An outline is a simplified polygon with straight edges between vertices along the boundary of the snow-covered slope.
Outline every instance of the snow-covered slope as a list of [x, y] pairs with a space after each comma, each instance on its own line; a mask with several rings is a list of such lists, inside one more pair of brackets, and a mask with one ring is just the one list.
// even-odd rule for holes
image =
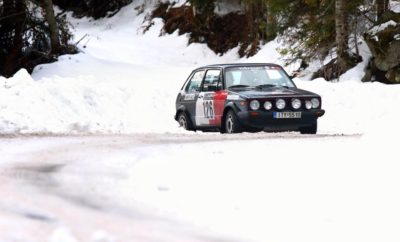
[[[159, 37], [163, 22], [157, 19], [148, 32], [142, 34], [146, 12], [137, 15], [137, 3], [127, 6], [113, 18], [98, 20], [69, 18], [74, 26], [75, 42], [80, 41], [78, 46], [81, 50], [80, 54], [61, 56], [58, 62], [37, 67], [31, 78], [24, 69], [17, 73], [13, 78], [7, 79], [0, 77], [0, 133], [115, 133], [180, 132], [173, 118], [175, 97], [179, 89], [193, 68], [207, 64], [233, 62], [269, 62], [284, 63], [275, 49], [280, 46], [276, 41], [270, 42], [255, 56], [249, 59], [239, 59], [235, 49], [223, 56], [217, 56], [203, 44], [192, 44], [187, 47], [187, 37], [175, 34]], [[400, 103], [399, 87], [376, 84], [361, 84], [360, 80], [366, 61], [344, 75], [340, 84], [333, 84], [320, 80], [312, 83], [298, 79], [296, 83], [300, 86], [322, 94], [324, 106], [328, 113], [321, 119], [320, 128], [321, 133], [364, 133], [370, 126], [378, 126], [388, 120], [400, 120], [393, 112], [396, 108], [396, 103]], [[288, 71], [292, 71], [293, 67], [288, 67]]]

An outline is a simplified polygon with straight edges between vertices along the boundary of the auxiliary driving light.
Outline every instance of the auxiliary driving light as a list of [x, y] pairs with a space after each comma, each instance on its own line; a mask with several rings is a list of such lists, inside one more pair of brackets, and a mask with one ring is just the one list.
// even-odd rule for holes
[[281, 110], [285, 108], [286, 104], [286, 102], [282, 99], [278, 99], [276, 102], [276, 107]]

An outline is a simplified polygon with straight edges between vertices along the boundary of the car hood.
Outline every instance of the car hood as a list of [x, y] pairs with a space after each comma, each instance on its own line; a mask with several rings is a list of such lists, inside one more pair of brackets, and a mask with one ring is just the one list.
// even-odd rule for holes
[[320, 96], [316, 94], [305, 90], [294, 88], [286, 88], [276, 87], [276, 88], [250, 89], [242, 89], [230, 90], [234, 93], [246, 98], [258, 98], [277, 97], [301, 97]]

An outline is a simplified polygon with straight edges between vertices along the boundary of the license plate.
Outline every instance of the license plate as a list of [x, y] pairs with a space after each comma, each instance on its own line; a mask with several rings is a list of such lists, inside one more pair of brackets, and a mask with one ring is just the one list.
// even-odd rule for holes
[[273, 115], [275, 119], [297, 119], [301, 118], [301, 114], [303, 113], [299, 112], [274, 112]]

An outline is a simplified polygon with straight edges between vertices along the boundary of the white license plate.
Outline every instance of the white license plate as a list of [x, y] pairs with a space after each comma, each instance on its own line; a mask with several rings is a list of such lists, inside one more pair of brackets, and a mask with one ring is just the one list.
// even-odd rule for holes
[[299, 119], [301, 118], [301, 114], [303, 113], [300, 112], [274, 112], [273, 115], [274, 118], [277, 119]]

